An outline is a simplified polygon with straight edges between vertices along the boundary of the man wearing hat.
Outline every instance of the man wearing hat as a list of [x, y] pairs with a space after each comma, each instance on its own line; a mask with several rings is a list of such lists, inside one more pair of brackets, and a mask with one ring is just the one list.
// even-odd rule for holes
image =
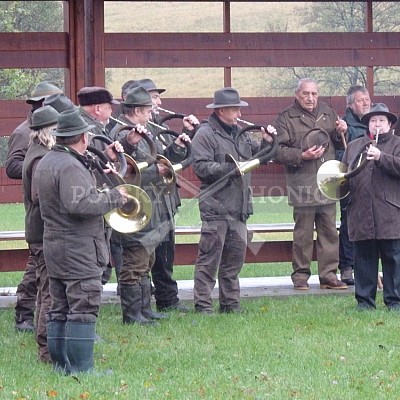
[[[170, 173], [168, 168], [161, 163], [154, 163], [141, 172], [141, 186], [149, 196], [153, 206], [151, 219], [148, 225], [138, 233], [118, 235], [123, 250], [121, 271], [119, 279], [123, 323], [155, 324], [153, 320], [165, 318], [165, 314], [153, 312], [150, 307], [151, 289], [149, 274], [154, 264], [156, 247], [168, 236], [173, 227], [173, 216], [174, 210], [170, 195], [162, 191], [162, 187], [157, 187], [161, 181], [162, 177]], [[140, 86], [129, 91], [123, 104], [125, 113], [119, 116], [118, 120], [122, 123], [133, 126], [146, 125], [151, 118], [153, 103], [149, 92]], [[156, 137], [152, 137], [158, 153], [177, 163], [181, 162], [186, 156], [186, 148], [183, 142], [191, 140], [186, 134], [181, 134], [175, 141], [163, 149], [161, 143]], [[142, 139], [131, 154], [137, 163], [148, 159], [149, 148], [146, 142]], [[121, 124], [117, 124], [112, 133], [118, 134]], [[114, 139], [123, 139], [119, 136]], [[126, 133], [126, 130], [119, 133]]]
[[[25, 102], [31, 105], [31, 109], [27, 116], [26, 120], [19, 125], [10, 136], [8, 144], [8, 151], [5, 165], [7, 176], [12, 179], [22, 179], [22, 171], [24, 159], [29, 145], [31, 131], [30, 126], [32, 123], [32, 113], [36, 110], [42, 107], [44, 100], [51, 95], [62, 93], [62, 91], [56, 82], [44, 81], [37, 84], [31, 95]], [[15, 318], [15, 326], [18, 331], [34, 331], [34, 314], [36, 299], [37, 288], [36, 283], [36, 267], [31, 257], [28, 260], [23, 278], [17, 288], [17, 300], [15, 309], [16, 313]]]
[[[236, 160], [240, 159], [235, 143], [235, 137], [240, 129], [237, 121], [241, 114], [241, 107], [249, 106], [247, 102], [241, 100], [237, 91], [233, 88], [226, 87], [214, 92], [214, 102], [206, 106], [213, 111], [209, 118], [202, 122], [193, 139], [192, 145], [193, 153], [192, 168], [201, 182], [199, 201], [199, 206], [202, 223], [198, 257], [196, 262], [194, 276], [194, 304], [196, 312], [209, 314], [213, 313], [211, 293], [215, 286], [217, 277], [219, 285], [219, 311], [223, 313], [240, 312], [240, 289], [238, 276], [244, 263], [247, 244], [247, 230], [246, 221], [253, 212], [250, 185], [251, 173], [236, 177], [235, 164], [224, 161], [226, 154], [231, 154]], [[239, 145], [242, 153], [249, 159], [260, 150], [260, 145], [251, 142], [249, 137], [241, 135]], [[262, 146], [271, 141], [271, 134], [275, 134], [275, 128], [268, 126], [268, 133], [263, 130]]]
[[51, 95], [46, 98], [43, 103], [44, 106], [49, 105], [53, 107], [58, 113], [60, 113], [64, 111], [76, 108], [78, 107], [63, 93], [59, 93], [57, 94]]
[[96, 181], [92, 172], [92, 159], [86, 157], [86, 151], [89, 141], [89, 133], [95, 126], [87, 124], [80, 114], [80, 110], [68, 110], [59, 114], [57, 128], [53, 133], [57, 140], [51, 151], [39, 161], [34, 177], [34, 183], [37, 188], [41, 213], [44, 223], [43, 248], [49, 280], [49, 288], [52, 301], [47, 320], [47, 339], [48, 349], [55, 369], [68, 373], [87, 371], [93, 368], [93, 348], [95, 337], [95, 325], [99, 310], [102, 290], [101, 279], [102, 273], [108, 262], [108, 253], [104, 233], [104, 214], [126, 203], [125, 195], [119, 189], [115, 188], [98, 192], [96, 185]]
[[[93, 125], [92, 134], [100, 136], [104, 136], [110, 140], [110, 133], [107, 128], [112, 111], [112, 105], [118, 105], [121, 103], [114, 99], [111, 93], [106, 88], [95, 86], [81, 88], [77, 94], [80, 107], [80, 111], [82, 116], [87, 123]], [[117, 156], [115, 152], [119, 146], [118, 142], [107, 144], [100, 140], [92, 140], [90, 145], [99, 150], [105, 152], [106, 156], [113, 162], [117, 160]], [[123, 148], [127, 151], [132, 150], [130, 146], [135, 144], [140, 138], [133, 129], [125, 138], [122, 144]], [[110, 263], [109, 267], [104, 271], [104, 275], [102, 279], [103, 285], [107, 282], [111, 275], [112, 267]], [[105, 233], [108, 243], [111, 235], [111, 230], [108, 226]], [[114, 256], [111, 260], [113, 263]]]
[[[335, 159], [335, 148], [342, 146], [341, 135], [345, 134], [347, 127], [346, 121], [340, 120], [333, 108], [318, 100], [319, 90], [318, 85], [313, 79], [304, 78], [299, 80], [295, 92], [295, 100], [293, 104], [279, 114], [275, 124], [278, 133], [279, 145], [275, 161], [285, 165], [288, 195], [288, 202], [293, 208], [293, 216], [295, 224], [293, 235], [293, 272], [291, 276], [295, 290], [309, 290], [308, 280], [311, 275], [311, 266], [314, 243], [314, 225], [317, 233], [316, 245], [319, 281], [321, 289], [347, 289], [347, 285], [336, 278], [339, 259], [339, 245], [336, 224], [336, 201], [327, 198], [319, 191], [316, 178], [318, 170], [324, 161]], [[318, 141], [304, 139], [313, 132], [323, 132], [327, 140], [326, 145], [322, 146]], [[319, 135], [314, 135], [317, 140]], [[308, 142], [308, 146], [302, 146]]]
[[43, 234], [44, 224], [40, 212], [37, 189], [33, 183], [33, 178], [38, 162], [45, 156], [55, 143], [55, 138], [52, 134], [52, 130], [56, 126], [59, 113], [52, 107], [48, 105], [35, 110], [32, 114], [31, 137], [31, 141], [24, 159], [22, 174], [24, 198], [24, 204], [26, 213], [25, 220], [25, 237], [29, 247], [31, 259], [36, 268], [37, 295], [36, 308], [37, 315], [36, 322], [36, 341], [38, 345], [38, 357], [41, 362], [52, 362], [47, 347], [46, 314], [50, 308], [51, 299], [50, 298], [47, 271], [43, 253]]
[[106, 89], [102, 87], [93, 86], [91, 87], [82, 87], [77, 94], [78, 100], [81, 110], [82, 117], [84, 118], [87, 123], [94, 125], [93, 132], [96, 135], [104, 135], [108, 137], [110, 133], [106, 130], [106, 126], [112, 113], [112, 105], [117, 105], [121, 103], [114, 99], [111, 93]]
[[353, 165], [361, 151], [365, 149], [367, 161], [365, 168], [360, 169], [358, 174], [349, 179], [349, 184], [351, 199], [347, 209], [349, 236], [350, 240], [354, 241], [355, 249], [355, 297], [357, 301], [359, 310], [372, 309], [377, 308], [375, 303], [377, 288], [379, 259], [381, 260], [383, 275], [383, 302], [389, 310], [400, 311], [400, 233], [399, 229], [400, 219], [400, 137], [393, 135], [393, 128], [397, 122], [397, 118], [384, 103], [377, 103], [361, 118], [361, 122], [368, 126], [368, 130], [364, 136], [349, 143], [342, 161], [349, 168]]
[[[176, 184], [169, 194], [169, 201], [171, 205], [171, 230], [155, 250], [155, 261], [151, 273], [154, 286], [154, 294], [157, 310], [163, 311], [177, 310], [181, 312], [188, 312], [190, 309], [180, 302], [178, 295], [178, 286], [176, 280], [173, 279], [173, 266], [175, 255], [175, 233], [173, 217], [181, 204], [179, 193]], [[149, 92], [153, 103], [152, 116], [151, 120], [160, 126], [161, 120], [158, 108], [162, 105], [161, 94], [167, 90], [159, 87], [150, 79], [145, 78], [134, 81], [130, 87], [131, 89], [141, 86]], [[182, 118], [182, 133], [186, 133], [189, 137], [193, 137], [195, 131], [195, 127], [199, 125], [199, 120], [191, 114]], [[153, 135], [162, 134], [161, 129], [156, 127], [154, 124], [148, 123], [147, 128]], [[169, 135], [163, 135], [164, 141], [169, 144], [175, 140], [173, 136]]]

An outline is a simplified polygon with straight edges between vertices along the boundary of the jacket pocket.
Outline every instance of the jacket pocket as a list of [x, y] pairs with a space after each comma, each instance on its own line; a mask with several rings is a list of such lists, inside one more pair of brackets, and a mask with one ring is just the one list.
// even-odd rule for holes
[[397, 208], [400, 208], [400, 198], [396, 196], [396, 197], [391, 194], [391, 193], [385, 193], [385, 198], [386, 202], [393, 206]]
[[109, 254], [107, 246], [105, 242], [101, 240], [97, 239], [94, 239], [94, 245], [96, 253], [97, 261], [98, 265], [102, 268], [106, 267], [109, 261]]

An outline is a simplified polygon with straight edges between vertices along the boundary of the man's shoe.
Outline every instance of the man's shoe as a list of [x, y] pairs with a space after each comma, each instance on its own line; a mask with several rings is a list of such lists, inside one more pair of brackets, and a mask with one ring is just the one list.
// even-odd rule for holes
[[351, 267], [345, 267], [341, 269], [341, 281], [348, 285], [348, 286], [352, 286], [355, 284], [353, 276], [353, 268]]
[[320, 289], [332, 289], [341, 290], [348, 289], [348, 288], [347, 284], [343, 282], [336, 279], [329, 282], [323, 283], [321, 281], [320, 285]]
[[27, 320], [21, 322], [16, 324], [15, 327], [16, 330], [22, 332], [33, 332], [35, 331], [35, 327], [33, 323], [33, 321]]
[[294, 283], [294, 290], [309, 290], [309, 286], [307, 282], [308, 281], [299, 281]]

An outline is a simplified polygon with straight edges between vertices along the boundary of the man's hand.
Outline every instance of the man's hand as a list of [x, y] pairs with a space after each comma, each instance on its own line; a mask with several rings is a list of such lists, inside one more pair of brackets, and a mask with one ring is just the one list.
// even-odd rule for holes
[[277, 133], [276, 128], [271, 125], [268, 125], [266, 131], [263, 126], [261, 129], [263, 140], [267, 141], [268, 143], [272, 143], [274, 139], [273, 136], [275, 135], [276, 137]]
[[133, 129], [128, 133], [127, 138], [128, 143], [132, 145], [136, 145], [143, 137], [142, 133], [143, 134], [147, 134], [147, 130], [143, 125], [139, 124], [137, 124], [134, 129]]
[[336, 130], [338, 134], [343, 135], [346, 133], [347, 129], [347, 123], [342, 119], [338, 118], [336, 122]]
[[191, 114], [192, 115], [187, 116], [183, 118], [183, 122], [184, 128], [191, 131], [194, 130], [196, 125], [199, 125], [199, 121], [198, 120], [195, 116]]
[[302, 153], [302, 159], [305, 160], [311, 160], [320, 158], [324, 153], [325, 152], [325, 148], [322, 146], [317, 146], [315, 145], [313, 146]]
[[175, 141], [175, 145], [176, 144], [181, 147], [186, 147], [185, 142], [187, 143], [191, 143], [191, 139], [190, 138], [187, 134], [181, 133]]
[[108, 158], [112, 161], [116, 161], [117, 160], [117, 156], [116, 153], [122, 153], [124, 152], [124, 148], [123, 147], [118, 140], [106, 146], [105, 153]]

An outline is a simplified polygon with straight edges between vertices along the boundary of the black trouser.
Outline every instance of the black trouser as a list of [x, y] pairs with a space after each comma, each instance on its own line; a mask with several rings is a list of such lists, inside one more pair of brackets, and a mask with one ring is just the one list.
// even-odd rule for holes
[[354, 243], [349, 240], [348, 232], [347, 213], [347, 206], [349, 202], [350, 197], [349, 195], [344, 198], [340, 200], [340, 204], [341, 222], [339, 230], [339, 269], [341, 270], [344, 268], [349, 267], [354, 268], [354, 254], [355, 252]]
[[364, 306], [375, 307], [375, 301], [377, 289], [379, 258], [381, 258], [383, 275], [383, 297], [385, 305], [390, 308], [400, 306], [400, 239], [394, 240], [368, 240], [355, 242], [355, 296], [359, 304]]
[[155, 295], [156, 305], [158, 309], [166, 308], [175, 305], [179, 302], [177, 282], [172, 278], [173, 272], [173, 266], [175, 251], [175, 245], [174, 234], [173, 232], [168, 236], [169, 240], [163, 242], [158, 245], [155, 251], [155, 262], [151, 270], [152, 278], [155, 288]]

